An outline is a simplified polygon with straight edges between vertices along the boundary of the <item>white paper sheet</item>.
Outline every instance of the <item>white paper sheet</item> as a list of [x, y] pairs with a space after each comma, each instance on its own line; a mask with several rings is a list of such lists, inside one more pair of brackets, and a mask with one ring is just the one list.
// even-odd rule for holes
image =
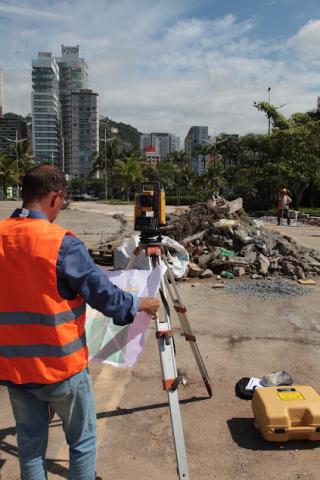
[[[119, 367], [131, 367], [135, 365], [139, 358], [146, 342], [150, 320], [150, 316], [144, 312], [139, 312], [135, 318], [132, 324], [122, 327], [114, 325], [111, 319], [98, 312], [87, 305], [87, 315], [86, 328], [87, 342], [89, 350], [89, 361], [101, 363], [107, 363]], [[152, 270], [131, 270], [107, 271], [106, 272], [111, 281], [123, 290], [135, 293], [139, 296], [154, 297], [158, 294], [161, 279], [166, 270], [166, 266], [162, 265]]]

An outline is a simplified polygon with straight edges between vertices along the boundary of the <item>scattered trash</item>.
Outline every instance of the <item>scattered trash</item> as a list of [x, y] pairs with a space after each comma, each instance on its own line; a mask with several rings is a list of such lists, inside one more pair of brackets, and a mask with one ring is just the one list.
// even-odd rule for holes
[[221, 247], [220, 250], [219, 256], [222, 257], [232, 257], [236, 256], [236, 253], [232, 250], [228, 250], [224, 248]]
[[293, 385], [294, 381], [289, 373], [285, 371], [280, 371], [278, 372], [273, 372], [265, 375], [261, 378], [253, 377], [243, 377], [236, 383], [235, 388], [235, 395], [240, 398], [246, 400], [251, 400], [253, 396], [255, 389], [268, 387], [275, 386], [288, 386]]
[[[167, 249], [167, 259], [175, 278], [181, 278], [188, 273], [189, 255], [186, 249], [178, 242], [167, 236], [162, 236], [162, 243]], [[125, 238], [122, 244], [115, 249], [114, 254], [114, 268], [117, 270], [124, 270], [132, 257], [134, 250], [138, 247], [140, 239], [139, 235], [135, 235], [129, 238]], [[141, 252], [135, 262], [135, 268], [149, 270], [150, 268], [149, 259], [144, 252]], [[201, 268], [199, 274], [202, 272]]]
[[232, 272], [226, 271], [222, 271], [220, 275], [223, 278], [232, 279], [234, 278], [234, 274]]
[[298, 279], [298, 283], [304, 285], [316, 285], [316, 282], [314, 280], [310, 279]]

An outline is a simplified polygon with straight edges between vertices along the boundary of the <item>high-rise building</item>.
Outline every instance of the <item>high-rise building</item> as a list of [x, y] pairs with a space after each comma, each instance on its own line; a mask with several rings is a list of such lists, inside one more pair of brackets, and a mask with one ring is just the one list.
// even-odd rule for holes
[[17, 115], [12, 113], [8, 113], [0, 117], [0, 153], [4, 154], [6, 157], [14, 159], [16, 158], [16, 154], [15, 149], [18, 142], [24, 139], [28, 139], [28, 129], [27, 122]]
[[3, 114], [3, 82], [2, 71], [0, 67], [0, 118], [2, 118]]
[[208, 126], [192, 126], [189, 131], [185, 139], [185, 151], [190, 163], [193, 172], [199, 175], [205, 171], [208, 166], [209, 156], [198, 153], [197, 148], [199, 145], [203, 145], [208, 144], [209, 140], [208, 131]]
[[71, 119], [72, 127], [71, 148], [72, 156], [70, 168], [72, 178], [77, 177], [84, 178], [90, 175], [92, 168], [92, 160], [94, 153], [99, 152], [99, 122], [98, 99], [98, 94], [86, 89], [71, 93]]
[[180, 146], [180, 141], [179, 137], [173, 135], [168, 133], [152, 133], [148, 134], [140, 134], [140, 151], [145, 152], [148, 147], [154, 147], [156, 152], [159, 156], [162, 162], [169, 154], [179, 150]]
[[61, 116], [59, 92], [59, 84], [60, 78], [58, 65], [55, 59], [50, 52], [39, 52], [37, 59], [32, 60], [32, 111], [33, 127], [32, 134], [33, 154], [36, 160], [41, 163], [48, 161], [57, 166], [64, 168], [62, 131], [61, 126]]
[[145, 152], [147, 148], [151, 147], [152, 146], [151, 139], [151, 134], [142, 134], [144, 133], [140, 134], [139, 147], [141, 152]]
[[[97, 94], [88, 91], [88, 67], [84, 59], [79, 57], [79, 46], [68, 46], [62, 45], [61, 57], [54, 58], [50, 52], [39, 52], [38, 58], [32, 61], [33, 73], [32, 111], [33, 117], [33, 151], [36, 158], [39, 162], [49, 161], [58, 166], [70, 177], [87, 175], [83, 171], [90, 172], [91, 168], [84, 168], [84, 158], [88, 158], [89, 153], [84, 155], [84, 151], [92, 153], [99, 150], [96, 146], [97, 141], [96, 136]], [[86, 140], [82, 142], [82, 132], [87, 135], [86, 130], [90, 130], [89, 136], [94, 138], [93, 142]], [[94, 119], [88, 128], [82, 129], [86, 117]], [[72, 94], [82, 92], [79, 98]], [[80, 106], [81, 102], [89, 103], [85, 106]], [[79, 143], [85, 144], [85, 150]], [[79, 115], [77, 119], [75, 111]]]
[[56, 59], [59, 67], [60, 77], [59, 89], [61, 106], [62, 131], [64, 142], [64, 171], [72, 176], [71, 165], [74, 159], [74, 156], [72, 152], [72, 126], [71, 119], [72, 115], [71, 108], [72, 97], [71, 96], [72, 92], [79, 92], [80, 90], [88, 88], [88, 67], [84, 59], [79, 57], [79, 45], [75, 46], [68, 46], [62, 45], [61, 50], [62, 56]]

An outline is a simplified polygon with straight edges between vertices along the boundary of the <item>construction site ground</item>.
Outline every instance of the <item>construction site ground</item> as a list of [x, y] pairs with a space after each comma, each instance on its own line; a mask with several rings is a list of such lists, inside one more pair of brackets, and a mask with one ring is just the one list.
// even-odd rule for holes
[[[213, 398], [208, 398], [189, 346], [181, 336], [181, 329], [174, 315], [177, 365], [187, 379], [187, 385], [180, 387], [179, 391], [191, 480], [231, 480], [235, 479], [314, 480], [319, 479], [320, 442], [299, 441], [277, 444], [265, 442], [254, 428], [250, 401], [239, 400], [234, 394], [234, 385], [242, 377], [260, 377], [272, 371], [287, 370], [298, 384], [310, 384], [320, 391], [320, 357], [319, 282], [313, 287], [311, 295], [263, 299], [229, 294], [223, 289], [212, 289], [213, 280], [190, 280], [180, 283], [182, 297], [188, 309], [190, 320], [213, 385]], [[97, 407], [98, 446], [97, 477], [101, 480], [165, 480], [177, 478], [175, 456], [166, 394], [162, 389], [158, 348], [154, 335], [155, 330], [152, 324], [147, 345], [139, 364], [135, 368], [122, 370], [111, 367], [96, 367], [91, 369]], [[114, 234], [119, 228], [119, 222], [111, 217], [115, 213], [132, 214], [133, 206], [120, 207], [93, 203], [75, 203], [68, 209], [61, 212], [58, 222], [72, 230], [88, 243], [96, 241], [104, 230]], [[3, 386], [0, 390], [0, 480], [19, 480], [15, 430], [6, 390]], [[49, 479], [67, 479], [68, 453], [59, 419], [55, 417], [51, 425], [48, 452], [48, 465]], [[318, 227], [267, 227], [279, 229], [304, 245], [320, 249]], [[7, 216], [18, 204], [14, 202], [0, 202], [0, 218]]]

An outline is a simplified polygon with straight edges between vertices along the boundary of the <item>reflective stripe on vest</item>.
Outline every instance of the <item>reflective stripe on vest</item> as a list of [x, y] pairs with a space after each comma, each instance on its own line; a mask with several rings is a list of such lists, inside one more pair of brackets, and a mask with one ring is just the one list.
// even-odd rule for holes
[[86, 345], [86, 338], [85, 333], [81, 337], [74, 341], [68, 344], [64, 345], [55, 346], [42, 344], [43, 345], [12, 345], [0, 346], [0, 355], [7, 358], [20, 357], [32, 358], [41, 357], [59, 357], [69, 355], [75, 352]]
[[28, 324], [50, 326], [57, 326], [64, 323], [77, 319], [81, 314], [84, 314], [86, 309], [85, 304], [82, 304], [72, 309], [54, 315], [52, 314], [43, 314], [27, 312], [0, 312], [0, 325], [21, 325]]

